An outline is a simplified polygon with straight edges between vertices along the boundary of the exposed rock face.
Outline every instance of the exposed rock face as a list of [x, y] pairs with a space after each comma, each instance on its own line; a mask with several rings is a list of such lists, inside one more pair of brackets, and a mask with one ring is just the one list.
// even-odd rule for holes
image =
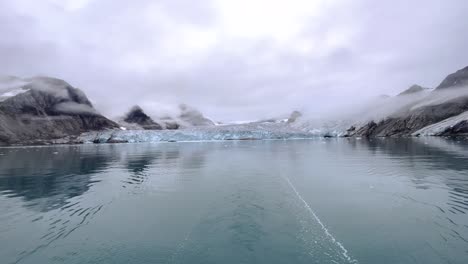
[[91, 103], [83, 92], [62, 80], [46, 77], [39, 77], [24, 79], [11, 77], [7, 80], [3, 79], [0, 94], [0, 144], [35, 144], [47, 142], [53, 139], [74, 135], [78, 135], [83, 132], [95, 130], [101, 130], [113, 128], [118, 128], [117, 124], [99, 114], [93, 107]]
[[463, 120], [453, 126], [446, 129], [441, 133], [440, 132], [439, 136], [464, 136], [468, 135], [468, 120]]
[[412, 94], [418, 93], [429, 89], [421, 86], [414, 84], [416, 85], [412, 85], [411, 87], [404, 91], [399, 94], [398, 95], [398, 96], [402, 96]]
[[377, 127], [377, 124], [373, 121], [371, 121], [364, 126], [360, 128], [357, 131], [353, 130], [356, 131], [352, 134], [354, 135], [368, 137], [372, 135]]
[[408, 136], [420, 129], [443, 120], [462, 113], [468, 110], [468, 97], [464, 97], [456, 99], [441, 104], [422, 107], [404, 113], [399, 116], [389, 117], [376, 123], [371, 121], [371, 123], [376, 125], [367, 125], [360, 128], [356, 134], [357, 136], [374, 137]]
[[468, 86], [468, 67], [466, 67], [452, 74], [448, 75], [436, 89], [437, 90], [449, 88], [454, 88], [464, 86]]
[[[468, 96], [460, 92], [460, 97], [450, 97], [444, 98], [445, 94], [438, 91], [430, 92], [430, 96], [420, 99], [423, 101], [414, 101], [412, 104], [403, 106], [393, 114], [379, 121], [372, 121], [351, 132], [348, 130], [348, 136], [379, 137], [394, 137], [409, 136], [413, 133], [425, 127], [439, 122], [446, 119], [460, 114], [468, 110]], [[448, 76], [437, 89], [460, 88], [461, 85], [468, 85], [468, 67]], [[417, 85], [412, 87], [399, 95], [406, 95], [420, 92], [425, 89]], [[450, 133], [461, 133], [465, 127], [463, 123], [453, 129], [446, 131], [444, 135], [450, 135]]]
[[214, 122], [207, 118], [199, 111], [182, 103], [179, 107], [179, 111], [175, 116], [166, 115], [160, 116], [153, 119], [149, 116], [138, 106], [133, 107], [130, 112], [126, 115], [122, 121], [122, 126], [131, 130], [145, 129], [146, 130], [173, 130], [191, 127], [213, 126]]
[[163, 129], [161, 125], [152, 120], [152, 118], [145, 114], [141, 107], [137, 106], [134, 106], [127, 114], [124, 119], [125, 122], [132, 124], [136, 124], [140, 126], [142, 128], [146, 130], [159, 130]]

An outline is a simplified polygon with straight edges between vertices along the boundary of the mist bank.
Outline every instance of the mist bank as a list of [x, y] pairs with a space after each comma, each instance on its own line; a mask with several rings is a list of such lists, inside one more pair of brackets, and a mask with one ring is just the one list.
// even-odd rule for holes
[[10, 76], [0, 78], [0, 145], [52, 144], [63, 143], [149, 142], [205, 140], [279, 139], [319, 137], [397, 137], [420, 136], [468, 136], [468, 66], [446, 77], [439, 86], [433, 89], [414, 85], [395, 96], [382, 96], [344, 106], [336, 106], [336, 110], [325, 115], [316, 115], [295, 111], [290, 114], [248, 122], [224, 123], [212, 120], [194, 107], [183, 104], [178, 105], [170, 114], [166, 111], [148, 113], [141, 107], [136, 105], [117, 118], [110, 119], [101, 114], [82, 91], [59, 79], [48, 77], [21, 78]]

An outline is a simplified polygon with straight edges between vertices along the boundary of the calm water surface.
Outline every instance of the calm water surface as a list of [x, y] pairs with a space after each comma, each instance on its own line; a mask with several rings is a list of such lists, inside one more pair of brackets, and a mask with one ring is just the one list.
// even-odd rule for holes
[[468, 140], [428, 139], [387, 139], [369, 141], [340, 139], [318, 140], [229, 142], [98, 145], [16, 148], [0, 148], [0, 263], [101, 263], [204, 263], [390, 263], [468, 263]]

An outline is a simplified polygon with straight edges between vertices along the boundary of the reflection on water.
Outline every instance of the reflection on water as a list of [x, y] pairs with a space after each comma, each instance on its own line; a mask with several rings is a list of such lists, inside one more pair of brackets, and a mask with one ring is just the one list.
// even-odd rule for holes
[[68, 199], [81, 195], [86, 192], [91, 184], [91, 175], [96, 172], [106, 169], [111, 158], [105, 155], [101, 155], [96, 151], [87, 152], [83, 153], [80, 148], [76, 147], [64, 148], [43, 148], [9, 148], [1, 150], [0, 165], [1, 170], [0, 181], [0, 190], [5, 197], [21, 197], [28, 202], [26, 205], [37, 210], [46, 211], [59, 208], [65, 204]]
[[[468, 259], [468, 141], [437, 138], [414, 139], [377, 139], [371, 140], [339, 139], [287, 141], [93, 145], [19, 148], [0, 148], [0, 211], [0, 258], [6, 263], [173, 263], [350, 263], [350, 259], [362, 263], [465, 263]], [[318, 218], [310, 214], [308, 207]]]
[[160, 158], [160, 153], [158, 153], [154, 156], [150, 156], [134, 157], [129, 158], [127, 162], [127, 168], [130, 173], [130, 174], [129, 178], [124, 180], [124, 184], [123, 187], [125, 187], [127, 183], [128, 184], [141, 184], [148, 178], [148, 174], [146, 172], [152, 163], [154, 158]]
[[[424, 167], [431, 170], [432, 174], [411, 174], [413, 182], [416, 188], [429, 189], [430, 187], [447, 189], [449, 193], [448, 211], [453, 214], [468, 214], [468, 179], [467, 175], [468, 169], [468, 140], [458, 140], [438, 138], [419, 138], [414, 140], [400, 139], [377, 139], [359, 142], [367, 147], [371, 153], [382, 152], [392, 157], [394, 157], [410, 170], [416, 170], [420, 167]], [[437, 176], [437, 180], [442, 180], [445, 186], [433, 186], [434, 183], [432, 177]], [[444, 209], [439, 208], [442, 212]]]
[[[466, 251], [468, 254], [468, 215], [468, 140], [464, 139], [422, 138], [409, 140], [405, 139], [378, 139], [358, 142], [367, 147], [371, 153], [375, 154], [381, 152], [393, 158], [397, 159], [402, 166], [406, 166], [408, 171], [417, 171], [421, 168], [427, 168], [431, 172], [426, 174], [419, 174], [408, 173], [415, 187], [419, 189], [432, 189], [430, 188], [443, 189], [447, 194], [448, 198], [444, 206], [421, 201], [406, 195], [400, 195], [401, 198], [410, 200], [412, 202], [436, 208], [438, 212], [432, 220], [438, 230], [441, 238], [448, 243], [452, 241], [465, 243]], [[442, 258], [449, 262], [448, 258]]]

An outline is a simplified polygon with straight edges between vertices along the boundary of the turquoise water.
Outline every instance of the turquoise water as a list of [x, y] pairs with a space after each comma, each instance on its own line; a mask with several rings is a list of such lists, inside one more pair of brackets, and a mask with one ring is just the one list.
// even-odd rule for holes
[[384, 139], [371, 141], [346, 139], [329, 139], [278, 141], [245, 141], [145, 144], [90, 145], [17, 148], [0, 148], [0, 263], [245, 263], [468, 263], [468, 140], [424, 139]]

